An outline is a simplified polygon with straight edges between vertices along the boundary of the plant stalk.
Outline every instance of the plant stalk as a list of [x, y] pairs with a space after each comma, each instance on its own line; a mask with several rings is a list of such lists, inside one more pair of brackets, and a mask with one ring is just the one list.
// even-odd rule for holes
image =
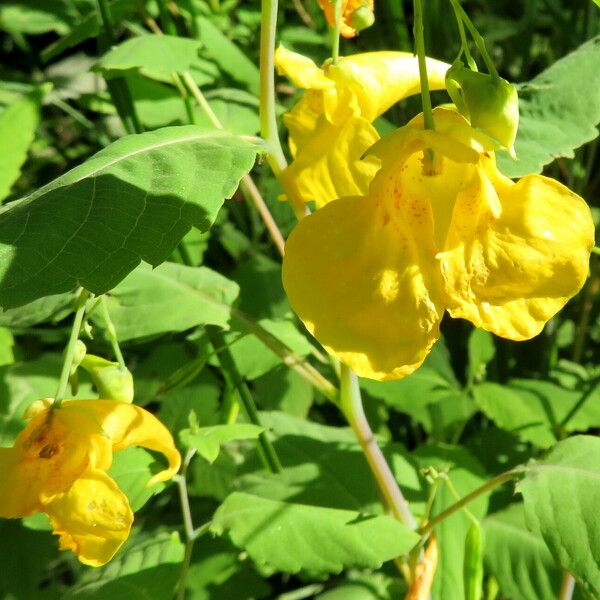
[[69, 339], [65, 350], [62, 369], [56, 394], [52, 405], [52, 409], [57, 409], [61, 406], [67, 387], [70, 375], [76, 348], [76, 344], [80, 333], [87, 302], [90, 297], [90, 292], [81, 287], [75, 305], [75, 314]]
[[102, 314], [106, 324], [106, 329], [113, 352], [121, 370], [125, 371], [127, 369], [124, 358], [119, 345], [116, 330], [110, 316], [106, 295], [101, 295], [101, 306]]
[[394, 517], [412, 529], [417, 529], [417, 523], [408, 505], [382, 452], [377, 443], [364, 413], [360, 391], [356, 375], [346, 365], [342, 364], [340, 375], [340, 407], [351, 427], [361, 446], [385, 503], [386, 507]]

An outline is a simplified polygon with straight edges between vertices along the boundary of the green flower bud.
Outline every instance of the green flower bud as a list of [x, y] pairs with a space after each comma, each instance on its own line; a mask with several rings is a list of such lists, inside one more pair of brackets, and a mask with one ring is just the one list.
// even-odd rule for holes
[[519, 117], [518, 96], [516, 87], [498, 76], [472, 71], [457, 61], [448, 71], [446, 75], [446, 85], [448, 92], [457, 108], [464, 116], [470, 120], [472, 126], [479, 129], [498, 143], [501, 148], [507, 149], [514, 159], [514, 143], [517, 133]]
[[132, 373], [127, 369], [121, 369], [118, 363], [109, 361], [103, 358], [93, 355], [87, 354], [81, 363], [81, 367], [87, 371], [96, 387], [101, 398], [114, 400], [126, 403], [132, 403], [134, 395], [134, 387]]
[[373, 25], [375, 20], [375, 16], [373, 11], [367, 4], [361, 6], [354, 11], [351, 16], [350, 23], [351, 27], [358, 32], [362, 31]]

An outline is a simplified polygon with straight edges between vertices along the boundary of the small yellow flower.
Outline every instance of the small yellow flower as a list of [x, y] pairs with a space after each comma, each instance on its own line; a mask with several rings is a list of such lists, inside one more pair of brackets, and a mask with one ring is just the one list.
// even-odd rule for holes
[[[320, 68], [310, 59], [280, 46], [276, 52], [276, 62], [279, 72], [287, 76], [299, 87], [307, 90], [301, 100], [284, 118], [289, 134], [289, 144], [294, 160], [283, 175], [295, 186], [304, 201], [314, 200], [318, 208], [335, 199], [346, 195], [365, 194], [379, 166], [379, 160], [373, 156], [360, 160], [366, 150], [380, 138], [371, 123], [397, 102], [420, 91], [418, 63], [416, 57], [409, 53], [384, 51], [360, 54], [340, 58], [336, 64], [329, 63]], [[433, 59], [427, 59], [429, 87], [434, 91], [445, 87], [445, 74], [450, 65]]]
[[[422, 362], [439, 335], [439, 325], [445, 309], [451, 316], [470, 320], [475, 325], [511, 340], [527, 340], [540, 332], [544, 325], [582, 286], [588, 274], [589, 255], [594, 242], [594, 227], [587, 203], [563, 185], [542, 175], [527, 175], [515, 183], [497, 170], [489, 138], [474, 130], [462, 116], [452, 110], [435, 109], [436, 131], [424, 130], [421, 116], [378, 143], [373, 150], [383, 163], [366, 196], [352, 196], [333, 201], [300, 222], [287, 241], [283, 270], [284, 285], [292, 307], [323, 346], [361, 376], [379, 380], [397, 380], [413, 372]], [[423, 150], [430, 147], [435, 153], [434, 174], [423, 173]]]
[[109, 561], [128, 537], [134, 516], [127, 498], [106, 472], [111, 466], [113, 453], [133, 445], [139, 445], [164, 454], [170, 466], [151, 478], [149, 485], [172, 478], [179, 468], [181, 460], [170, 433], [153, 415], [138, 406], [110, 400], [65, 400], [59, 409], [52, 410], [50, 400], [34, 402], [27, 414], [30, 421], [18, 436], [12, 448], [0, 448], [0, 479], [3, 488], [0, 497], [0, 518], [19, 518], [38, 512], [46, 512], [56, 534], [60, 536], [60, 549], [74, 551], [82, 563], [98, 567]]
[[[339, 0], [341, 3], [341, 13], [342, 19], [340, 29], [340, 33], [343, 37], [350, 38], [355, 37], [359, 31], [356, 24], [356, 16], [361, 14], [366, 10], [371, 15], [373, 14], [374, 4], [373, 0]], [[335, 3], [331, 0], [318, 0], [319, 5], [324, 12], [326, 19], [330, 26], [335, 27]]]

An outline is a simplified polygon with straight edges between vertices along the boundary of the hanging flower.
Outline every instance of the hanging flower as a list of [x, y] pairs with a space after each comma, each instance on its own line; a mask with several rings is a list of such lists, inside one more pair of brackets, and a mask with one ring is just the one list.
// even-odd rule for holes
[[[374, 4], [373, 0], [339, 0], [341, 4], [340, 11], [341, 16], [340, 33], [343, 37], [350, 38], [354, 37], [362, 30], [373, 24], [374, 20], [373, 9], [374, 11]], [[331, 27], [335, 27], [335, 2], [332, 0], [317, 0], [324, 13], [327, 21]]]
[[180, 467], [180, 456], [167, 429], [150, 413], [138, 406], [110, 400], [68, 400], [63, 402], [60, 408], [53, 410], [49, 399], [33, 403], [26, 416], [31, 420], [18, 436], [12, 448], [0, 448], [0, 479], [2, 486], [0, 497], [0, 518], [20, 518], [39, 511], [47, 513], [55, 534], [60, 535], [60, 549], [74, 551], [82, 563], [98, 567], [109, 561], [127, 538], [133, 521], [133, 515], [127, 498], [106, 471], [110, 468], [114, 453], [136, 444], [162, 453], [168, 458], [169, 467], [151, 478], [149, 485], [170, 479]]
[[[301, 100], [284, 118], [289, 134], [289, 144], [294, 160], [284, 173], [284, 177], [295, 186], [304, 201], [314, 200], [318, 208], [339, 197], [366, 193], [370, 182], [379, 168], [379, 160], [373, 155], [361, 161], [363, 155], [380, 137], [371, 123], [397, 102], [420, 91], [419, 74], [417, 58], [410, 53], [385, 51], [360, 54], [340, 58], [336, 64], [330, 63], [320, 68], [310, 59], [280, 46], [276, 52], [276, 64], [280, 73], [286, 75], [299, 87], [307, 90]], [[433, 90], [443, 89], [448, 64], [427, 58], [429, 87]]]
[[[422, 115], [383, 140], [373, 150], [383, 163], [366, 196], [354, 196], [336, 200], [302, 221], [293, 231], [287, 243], [283, 269], [284, 285], [292, 307], [323, 346], [360, 375], [378, 380], [397, 380], [415, 371], [439, 336], [439, 324], [446, 309], [452, 317], [468, 319], [476, 326], [512, 340], [527, 340], [540, 332], [546, 322], [582, 287], [588, 272], [589, 255], [594, 242], [594, 229], [590, 211], [583, 200], [563, 185], [542, 175], [527, 175], [515, 183], [497, 170], [489, 138], [475, 131], [462, 116], [449, 109], [434, 110], [436, 131], [424, 130]], [[424, 173], [423, 151], [429, 147], [434, 153], [433, 173]]]

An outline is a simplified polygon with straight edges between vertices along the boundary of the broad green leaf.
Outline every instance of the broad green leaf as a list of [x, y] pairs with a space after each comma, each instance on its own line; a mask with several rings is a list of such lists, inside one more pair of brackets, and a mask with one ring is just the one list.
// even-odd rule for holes
[[524, 478], [517, 484], [517, 491], [523, 495], [526, 521], [529, 528], [540, 532], [555, 560], [563, 569], [572, 573], [585, 591], [593, 597], [600, 597], [600, 521], [597, 516], [600, 503], [600, 438], [589, 436], [576, 436], [557, 443], [541, 460], [530, 462], [524, 469]]
[[14, 344], [14, 339], [12, 334], [9, 329], [4, 327], [0, 327], [0, 366], [13, 364], [15, 359], [13, 350]]
[[404, 598], [407, 591], [405, 583], [400, 581], [399, 578], [392, 578], [389, 574], [385, 574], [380, 572], [370, 573], [355, 571], [351, 571], [346, 574], [346, 578], [340, 582], [331, 582], [336, 586], [315, 597], [315, 600], [392, 600]]
[[312, 573], [338, 573], [348, 567], [379, 568], [383, 562], [407, 553], [418, 541], [418, 535], [391, 517], [366, 515], [356, 512], [274, 501], [248, 494], [235, 492], [226, 499], [216, 512], [211, 527], [212, 532], [220, 536], [226, 532], [236, 546], [247, 551], [250, 557], [259, 565], [265, 565], [286, 573], [305, 571]]
[[0, 154], [0, 201], [8, 195], [13, 184], [20, 175], [21, 168], [27, 157], [27, 152], [34, 138], [35, 131], [39, 121], [40, 95], [37, 91], [32, 94], [23, 95], [0, 113], [0, 136], [6, 148]]
[[158, 461], [146, 450], [138, 446], [133, 446], [121, 451], [114, 453], [113, 462], [108, 473], [117, 483], [119, 487], [126, 495], [133, 511], [139, 510], [151, 497], [164, 489], [165, 484], [161, 483], [151, 486], [147, 485], [152, 476], [163, 468], [162, 464]]
[[492, 334], [484, 330], [475, 328], [470, 334], [468, 342], [468, 355], [469, 359], [468, 370], [468, 380], [471, 382], [485, 379], [487, 365], [494, 357], [496, 351]]
[[483, 522], [485, 537], [485, 564], [490, 573], [498, 580], [503, 596], [516, 600], [556, 600], [562, 577], [561, 571], [556, 565], [541, 536], [527, 529], [522, 504], [512, 504], [509, 508], [489, 515]]
[[199, 31], [200, 40], [209, 56], [221, 69], [235, 80], [246, 85], [249, 91], [258, 95], [259, 91], [259, 71], [255, 64], [219, 29], [207, 18], [199, 16], [195, 18]]
[[185, 547], [176, 534], [161, 533], [139, 542], [134, 538], [111, 562], [101, 568], [87, 570], [78, 584], [71, 588], [64, 598], [69, 599], [74, 598], [88, 600], [94, 599], [129, 600], [133, 599], [172, 600], [178, 578]]
[[586, 396], [586, 391], [569, 390], [547, 381], [520, 379], [514, 379], [504, 386], [493, 383], [484, 383], [473, 387], [475, 400], [484, 413], [500, 427], [541, 448], [547, 448], [557, 441], [557, 432], [563, 429], [563, 423], [568, 416], [572, 415], [564, 425], [565, 431], [585, 431], [592, 427], [600, 426], [600, 408], [598, 404], [600, 390], [596, 389], [593, 393]]
[[245, 423], [236, 423], [227, 425], [217, 425], [209, 427], [200, 427], [196, 429], [185, 429], [179, 432], [180, 439], [184, 446], [195, 449], [203, 457], [209, 462], [213, 463], [219, 455], [221, 446], [228, 442], [235, 440], [253, 439], [257, 439], [261, 433], [265, 431], [265, 428], [253, 424]]
[[504, 152], [498, 157], [501, 171], [512, 178], [542, 171], [542, 167], [558, 157], [573, 157], [575, 149], [599, 135], [596, 126], [600, 120], [600, 71], [597, 67], [600, 60], [600, 36], [597, 36], [556, 62], [529, 82], [519, 86], [520, 120], [515, 147], [518, 160], [513, 162]]
[[224, 449], [212, 464], [202, 460], [193, 460], [188, 471], [188, 493], [192, 496], [207, 498], [212, 498], [221, 502], [231, 493], [236, 490], [237, 462], [239, 460], [237, 449], [231, 453]]
[[[190, 267], [167, 262], [154, 269], [147, 265], [140, 265], [107, 295], [109, 313], [117, 332], [119, 340], [123, 341], [176, 331], [182, 331], [200, 325], [213, 324], [227, 329], [230, 316], [230, 309], [238, 294], [238, 288], [235, 283], [206, 267]], [[105, 326], [102, 313], [97, 311], [92, 314], [92, 320], [101, 327]]]
[[[381, 504], [375, 481], [360, 447], [351, 429], [322, 425], [278, 412], [266, 413], [262, 412], [261, 423], [269, 429], [269, 436], [284, 468], [282, 473], [274, 475], [266, 472], [255, 454], [245, 460], [239, 469], [238, 489], [269, 499], [372, 513], [381, 512]], [[417, 471], [407, 451], [399, 444], [381, 444], [382, 450], [398, 482], [416, 514], [421, 513], [424, 500]]]
[[188, 70], [197, 57], [201, 43], [195, 40], [168, 35], [146, 35], [129, 39], [114, 47], [101, 58], [92, 69], [101, 72], [108, 77], [121, 75], [122, 71], [139, 69], [151, 72], [157, 72], [169, 75], [174, 72], [180, 72]]
[[114, 287], [143, 260], [155, 266], [164, 261], [191, 227], [208, 230], [225, 198], [233, 194], [241, 177], [252, 168], [257, 149], [249, 142], [222, 132], [206, 132], [194, 126], [183, 126], [123, 137], [81, 165], [24, 199], [10, 204], [0, 214], [0, 304], [6, 307], [18, 306], [44, 296], [68, 291], [79, 284], [99, 295]]
[[61, 34], [65, 34], [78, 15], [72, 4], [66, 0], [45, 0], [41, 2], [37, 0], [4, 0], [0, 6], [0, 29], [21, 34], [41, 34], [53, 31]]
[[46, 296], [24, 305], [4, 311], [0, 309], [0, 326], [5, 326], [15, 328], [21, 328], [30, 327], [48, 321], [53, 321], [58, 320], [71, 311], [74, 305], [75, 297], [75, 293], [66, 293], [50, 296]]
[[[464, 600], [463, 564], [464, 554], [464, 540], [472, 521], [461, 511], [457, 511], [435, 528], [439, 550], [438, 564], [432, 589], [433, 600]], [[485, 482], [485, 473], [477, 459], [462, 447], [439, 444], [419, 447], [412, 455], [422, 468], [433, 467], [439, 471], [446, 471], [459, 496], [465, 496]], [[441, 484], [436, 494], [432, 514], [437, 514], [458, 500], [447, 485]], [[467, 506], [477, 518], [481, 518], [486, 514], [487, 504], [487, 496], [481, 496]]]
[[[100, 25], [100, 19], [96, 5], [93, 9], [74, 24], [70, 31], [58, 40], [52, 43], [41, 52], [41, 58], [44, 63], [48, 62], [68, 49], [77, 45], [87, 39], [98, 36]], [[135, 12], [140, 8], [140, 4], [139, 0], [114, 0], [108, 4], [114, 22], [119, 22], [129, 15]], [[38, 1], [35, 6], [39, 6]]]

